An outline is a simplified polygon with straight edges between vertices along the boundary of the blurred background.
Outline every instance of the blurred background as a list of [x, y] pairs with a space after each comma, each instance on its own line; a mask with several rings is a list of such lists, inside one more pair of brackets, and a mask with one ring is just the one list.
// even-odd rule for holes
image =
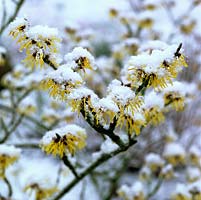
[[[122, 68], [131, 56], [137, 55], [147, 49], [151, 51], [156, 47], [154, 41], [161, 41], [168, 44], [182, 44], [188, 66], [179, 75], [178, 80], [185, 83], [185, 87], [189, 89], [185, 97], [185, 109], [179, 112], [172, 111], [166, 114], [165, 122], [155, 127], [151, 125], [144, 128], [138, 139], [137, 145], [124, 154], [114, 158], [100, 167], [82, 181], [62, 199], [67, 200], [91, 199], [95, 200], [126, 199], [119, 196], [117, 191], [123, 184], [133, 185], [138, 179], [146, 185], [145, 190], [152, 188], [159, 178], [160, 165], [153, 173], [148, 182], [143, 180], [143, 175], [148, 176], [143, 170], [146, 165], [146, 158], [151, 152], [164, 159], [165, 148], [171, 143], [175, 144], [173, 152], [176, 160], [181, 157], [186, 161], [174, 164], [170, 162], [176, 175], [171, 179], [164, 181], [162, 186], [148, 199], [171, 199], [169, 194], [173, 193], [177, 184], [181, 183], [185, 185], [201, 180], [201, 53], [201, 23], [200, 19], [201, 1], [193, 0], [99, 0], [24, 0], [17, 16], [26, 18], [33, 26], [39, 24], [57, 28], [62, 38], [61, 53], [62, 57], [78, 45], [88, 49], [95, 57], [98, 70], [87, 75], [86, 79], [87, 85], [101, 97], [105, 95], [109, 83], [114, 79], [120, 79]], [[23, 187], [28, 184], [30, 177], [37, 176], [41, 179], [46, 179], [54, 183], [60, 178], [58, 186], [62, 188], [66, 183], [72, 179], [72, 175], [58, 159], [43, 154], [40, 149], [34, 148], [47, 130], [41, 124], [47, 127], [57, 127], [63, 124], [74, 122], [86, 128], [89, 136], [86, 150], [77, 155], [74, 162], [78, 166], [84, 166], [92, 159], [91, 155], [100, 149], [103, 140], [83, 119], [73, 112], [62, 102], [54, 101], [46, 92], [36, 89], [37, 81], [23, 82], [28, 73], [21, 64], [25, 54], [18, 51], [19, 47], [8, 35], [6, 27], [0, 36], [0, 115], [8, 125], [13, 111], [12, 108], [16, 107], [20, 109], [33, 106], [35, 110], [25, 115], [20, 124], [16, 128], [6, 142], [23, 148], [23, 155], [19, 162], [8, 171], [8, 176], [13, 185], [14, 199], [19, 200], [28, 198], [27, 194], [21, 192]], [[0, 0], [0, 30], [15, 12], [18, 0]], [[3, 197], [7, 190], [5, 184], [0, 179], [0, 193]], [[5, 134], [1, 123], [0, 138]], [[191, 156], [195, 156], [198, 161], [192, 163]], [[35, 70], [34, 75], [39, 76], [41, 70]], [[24, 100], [17, 101], [25, 93]], [[16, 120], [21, 113], [16, 111]], [[117, 130], [118, 134], [126, 130]], [[147, 199], [140, 197], [131, 199]], [[13, 103], [13, 98], [18, 104]], [[201, 200], [200, 196], [195, 200]]]

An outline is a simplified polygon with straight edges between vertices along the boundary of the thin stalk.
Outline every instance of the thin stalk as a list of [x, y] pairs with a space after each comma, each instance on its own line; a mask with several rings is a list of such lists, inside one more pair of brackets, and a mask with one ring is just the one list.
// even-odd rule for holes
[[7, 180], [7, 176], [6, 178], [5, 175], [3, 179], [8, 188], [8, 197], [11, 197], [12, 195], [12, 187], [8, 179]]

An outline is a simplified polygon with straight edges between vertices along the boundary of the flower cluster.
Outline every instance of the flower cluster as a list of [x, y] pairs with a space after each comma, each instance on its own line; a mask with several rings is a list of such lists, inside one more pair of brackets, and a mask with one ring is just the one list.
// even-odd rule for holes
[[166, 87], [167, 87], [168, 83], [172, 84], [172, 79], [177, 77], [178, 72], [180, 71], [182, 66], [187, 66], [183, 54], [179, 51], [181, 51], [181, 44], [179, 47], [175, 45], [172, 45], [162, 50], [152, 50], [151, 54], [147, 53], [135, 56], [132, 56], [128, 64], [127, 69], [126, 79], [131, 83], [134, 88], [139, 87], [139, 85], [143, 85], [145, 87], [153, 87], [156, 89], [162, 89]]
[[30, 26], [27, 20], [28, 19], [19, 18], [15, 18], [17, 19], [10, 24], [10, 28], [9, 35], [11, 35], [20, 45], [20, 50], [21, 52], [24, 48], [26, 51], [26, 58], [24, 59], [24, 63], [32, 68], [34, 68], [34, 66], [38, 66], [43, 67], [45, 63], [46, 63], [52, 66], [58, 66], [59, 59], [58, 53], [61, 40], [57, 29], [46, 27], [48, 26], [43, 26], [39, 25], [31, 27]]
[[86, 144], [85, 139], [86, 141], [86, 133], [84, 129], [76, 125], [72, 125], [67, 125], [64, 127], [55, 129], [51, 131], [48, 131], [44, 136], [41, 141], [41, 147], [45, 152], [49, 154], [53, 154], [55, 156], [57, 155], [63, 158], [63, 156], [67, 154], [73, 155], [77, 152], [76, 151], [84, 148]]

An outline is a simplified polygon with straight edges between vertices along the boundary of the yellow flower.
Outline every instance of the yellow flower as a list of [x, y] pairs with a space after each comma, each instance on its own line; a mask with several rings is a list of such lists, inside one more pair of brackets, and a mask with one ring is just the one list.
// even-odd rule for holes
[[142, 117], [135, 117], [140, 114], [135, 112], [133, 116], [129, 115], [125, 115], [127, 114], [121, 116], [121, 114], [117, 122], [117, 126], [123, 127], [122, 126], [125, 122], [127, 132], [131, 135], [135, 134], [137, 136], [140, 134], [141, 130], [142, 127], [146, 125], [145, 123], [145, 119]]
[[47, 132], [45, 136], [44, 136], [42, 140], [41, 145], [42, 150], [49, 154], [51, 154], [55, 156], [57, 155], [61, 157], [62, 158], [65, 154], [69, 154], [74, 155], [77, 150], [81, 150], [82, 149], [86, 146], [86, 141], [85, 143], [86, 138], [86, 134], [85, 130], [75, 125], [66, 125], [68, 126], [62, 128]]
[[23, 61], [24, 64], [25, 62], [25, 65], [32, 68], [33, 70], [34, 66], [40, 66], [41, 68], [43, 67], [45, 63], [44, 62], [44, 55], [45, 57], [43, 49], [35, 49], [35, 51], [33, 52], [28, 50], [27, 52], [27, 56], [26, 57]]
[[199, 166], [201, 158], [201, 153], [200, 149], [195, 146], [192, 146], [189, 151], [189, 155], [188, 155], [190, 163], [194, 165]]
[[153, 153], [148, 153], [150, 154], [146, 155], [145, 161], [145, 165], [149, 167], [152, 172], [157, 175], [158, 175], [158, 174], [161, 170], [164, 165], [165, 162], [164, 161], [160, 156], [160, 155]]
[[150, 123], [156, 126], [157, 125], [162, 122], [164, 122], [165, 118], [165, 117], [162, 111], [159, 107], [155, 106], [156, 107], [153, 107], [149, 109], [145, 109], [144, 112], [145, 118], [148, 124], [149, 123]]
[[0, 145], [0, 177], [3, 177], [5, 173], [6, 168], [11, 165], [18, 160], [21, 151], [13, 146], [6, 145], [2, 144], [4, 145]]
[[176, 78], [178, 74], [178, 72], [182, 71], [181, 70], [181, 67], [188, 67], [187, 63], [186, 63], [184, 55], [180, 54], [178, 55], [180, 56], [175, 56], [173, 60], [174, 61], [169, 62], [168, 63], [165, 59], [161, 65], [161, 68], [163, 68], [167, 70], [171, 75], [172, 78]]
[[171, 200], [191, 200], [191, 196], [189, 192], [188, 193], [188, 189], [185, 185], [181, 184], [177, 184], [176, 189], [172, 195], [171, 196]]
[[147, 181], [151, 179], [152, 174], [150, 168], [146, 166], [143, 166], [140, 171], [139, 176], [140, 180], [145, 181]]
[[188, 34], [192, 33], [193, 29], [194, 29], [196, 24], [195, 21], [193, 21], [187, 24], [182, 24], [180, 27], [181, 32], [183, 32], [183, 33], [188, 35]]
[[18, 40], [21, 40], [19, 39], [24, 38], [24, 34], [25, 32], [29, 27], [28, 21], [24, 18], [17, 18], [8, 26], [10, 26], [9, 29], [10, 29], [9, 34], [11, 36], [15, 39], [18, 38]]
[[143, 187], [141, 183], [139, 182], [134, 183], [131, 187], [129, 187], [126, 185], [121, 186], [121, 187], [117, 192], [120, 197], [124, 199], [122, 200], [145, 200], [145, 195], [143, 191]]
[[173, 166], [177, 166], [185, 164], [186, 159], [185, 158], [185, 152], [184, 148], [179, 144], [174, 142], [172, 143], [170, 143], [166, 144], [164, 151], [163, 156], [167, 161], [169, 163], [173, 165]]
[[182, 97], [179, 93], [173, 92], [171, 93], [166, 93], [164, 96], [164, 100], [165, 106], [171, 105], [174, 109], [175, 108], [176, 111], [182, 111], [184, 108], [184, 97]]
[[56, 187], [46, 188], [41, 187], [39, 184], [35, 183], [31, 184], [25, 187], [24, 191], [30, 191], [31, 193], [34, 192], [35, 194], [35, 200], [43, 200], [47, 199], [52, 196], [52, 195], [58, 191], [58, 189]]
[[118, 10], [117, 10], [113, 8], [112, 7], [109, 11], [109, 16], [112, 18], [116, 18], [118, 15]]
[[71, 106], [73, 111], [77, 111], [79, 115], [81, 109], [88, 112], [88, 111], [92, 112], [97, 109], [95, 109], [92, 102], [97, 102], [99, 100], [96, 94], [91, 90], [87, 88], [83, 87], [79, 87], [79, 88], [74, 89], [68, 97], [68, 102], [70, 106]]
[[92, 67], [90, 62], [88, 58], [84, 57], [81, 57], [75, 61], [78, 65], [80, 69], [84, 70], [87, 69], [93, 70], [93, 67]]
[[60, 98], [58, 99], [65, 100], [66, 98], [66, 94], [68, 94], [74, 89], [82, 85], [83, 83], [83, 81], [80, 75], [76, 72], [75, 72], [66, 65], [62, 65], [56, 70], [48, 74], [46, 79], [41, 82], [41, 88], [45, 90], [48, 90], [50, 95], [51, 96], [55, 98]]
[[75, 64], [72, 67], [73, 70], [77, 72], [81, 71], [81, 70], [85, 72], [86, 69], [92, 70], [96, 69], [94, 57], [91, 54], [87, 49], [80, 47], [75, 47], [72, 52], [67, 54], [65, 57], [67, 64], [71, 64], [71, 66], [73, 62]]
[[172, 196], [171, 200], [191, 200], [191, 198], [190, 197], [185, 195], [186, 194], [179, 194], [181, 193], [173, 195]]
[[163, 169], [161, 171], [160, 176], [165, 179], [168, 180], [174, 178], [175, 176], [173, 169], [173, 166], [170, 164], [166, 165], [168, 166], [163, 167]]
[[[143, 88], [152, 87], [153, 87], [160, 90], [165, 88], [168, 84], [172, 84], [172, 79], [177, 77], [178, 73], [182, 68], [183, 66], [187, 68], [187, 65], [185, 61], [184, 55], [180, 53], [181, 49], [181, 43], [177, 49], [176, 50], [176, 45], [167, 46], [165, 49], [161, 50], [155, 49], [153, 50], [149, 53], [147, 52], [143, 54], [131, 57], [128, 64], [125, 69], [126, 73], [126, 77], [125, 78], [130, 82], [132, 87], [138, 88], [139, 86], [143, 86]], [[169, 62], [166, 61], [169, 60]]]
[[150, 29], [153, 25], [153, 19], [149, 18], [145, 18], [145, 19], [140, 20], [137, 22], [139, 27], [142, 28]]

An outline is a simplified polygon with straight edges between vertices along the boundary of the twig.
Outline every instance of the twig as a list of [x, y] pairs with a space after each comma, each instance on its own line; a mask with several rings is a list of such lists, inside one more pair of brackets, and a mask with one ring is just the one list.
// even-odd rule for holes
[[9, 24], [15, 19], [17, 15], [25, 0], [20, 0], [18, 1], [20, 2], [16, 3], [16, 8], [14, 13], [13, 14], [5, 24], [3, 24], [0, 30], [0, 35], [1, 35]]
[[6, 178], [5, 175], [3, 179], [6, 184], [8, 188], [8, 197], [11, 197], [12, 195], [12, 187], [8, 179], [7, 180], [7, 176]]
[[30, 148], [39, 149], [39, 145], [36, 143], [23, 143], [19, 144], [15, 143], [17, 144], [10, 144], [13, 145], [16, 147], [21, 148]]
[[86, 176], [90, 174], [93, 170], [102, 164], [106, 161], [117, 155], [122, 152], [126, 151], [129, 147], [133, 146], [137, 141], [136, 140], [132, 140], [131, 142], [124, 144], [125, 145], [118, 148], [118, 149], [113, 151], [110, 153], [104, 154], [99, 158], [95, 161], [90, 164], [83, 172], [79, 174], [79, 177], [72, 180], [67, 186], [62, 189], [60, 193], [53, 198], [53, 200], [58, 200], [62, 197], [68, 192], [77, 184]]
[[16, 105], [17, 105], [26, 97], [34, 90], [31, 88], [27, 90], [22, 94], [22, 97], [21, 95], [17, 101], [16, 100]]
[[4, 143], [9, 137], [16, 129], [20, 124], [21, 123], [24, 116], [25, 115], [21, 115], [16, 122], [11, 128], [9, 131], [5, 124], [2, 118], [1, 120], [2, 128], [4, 129], [5, 135], [2, 139], [1, 141], [0, 139], [0, 144]]
[[114, 142], [118, 145], [121, 146], [125, 145], [124, 144], [119, 136], [115, 135], [113, 131], [115, 127], [115, 124], [110, 125], [110, 128], [109, 129], [105, 129], [100, 123], [98, 124], [94, 123], [94, 120], [92, 120], [90, 115], [89, 112], [86, 112], [83, 105], [82, 107], [81, 105], [82, 109], [80, 111], [83, 116], [89, 125], [95, 130], [99, 133], [105, 135], [106, 135]]
[[7, 14], [6, 10], [5, 1], [6, 0], [3, 0], [2, 3], [3, 11], [3, 13], [1, 25], [2, 27], [5, 22]]
[[[25, 119], [33, 123], [47, 131], [51, 129], [50, 128], [44, 125], [39, 121], [33, 117], [29, 116], [24, 116]], [[15, 109], [2, 104], [0, 104], [0, 109], [5, 110], [12, 113], [12, 112], [16, 112]]]
[[71, 171], [75, 176], [77, 178], [79, 178], [79, 176], [74, 167], [71, 163], [66, 155], [64, 155], [62, 159], [64, 163]]
[[148, 192], [147, 199], [148, 199], [156, 194], [160, 187], [163, 181], [163, 178], [160, 177], [158, 180], [158, 181], [155, 186], [149, 194]]

